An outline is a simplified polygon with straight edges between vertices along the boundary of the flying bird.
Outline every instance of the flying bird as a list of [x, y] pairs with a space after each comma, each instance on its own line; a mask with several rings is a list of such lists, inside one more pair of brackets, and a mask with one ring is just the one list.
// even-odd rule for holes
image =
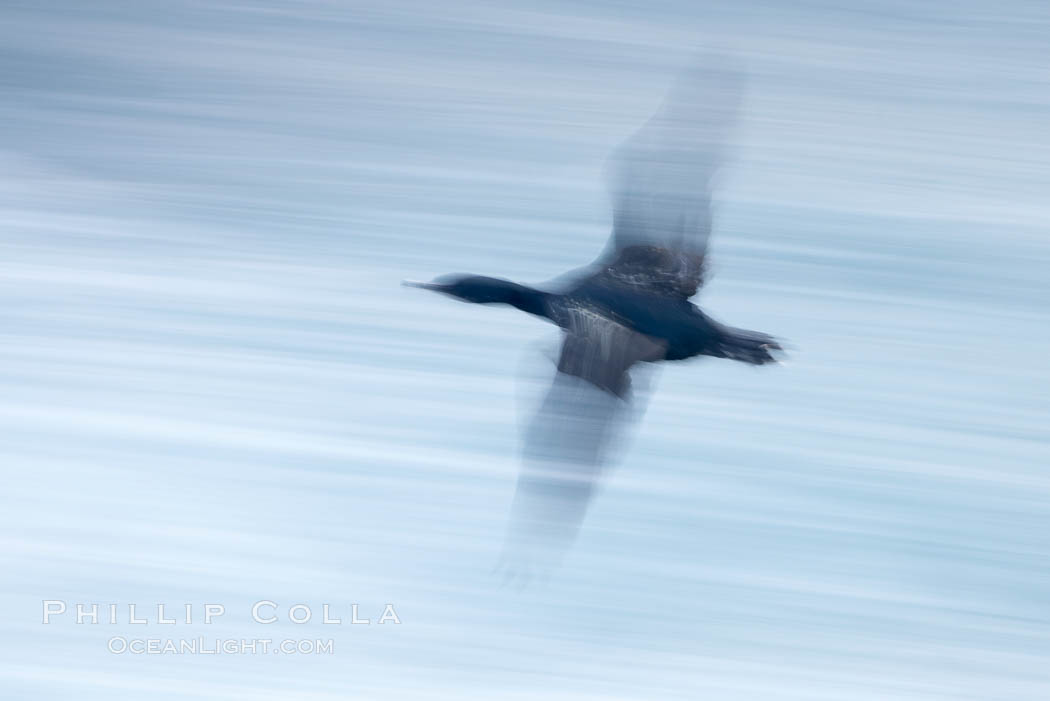
[[554, 287], [528, 286], [498, 278], [456, 274], [425, 282], [405, 281], [406, 285], [439, 292], [469, 303], [508, 305], [557, 325], [564, 332], [554, 382], [526, 431], [524, 457], [510, 516], [505, 561], [510, 576], [524, 578], [550, 571], [573, 540], [601, 479], [610, 442], [629, 413], [632, 369], [640, 363], [683, 360], [698, 356], [724, 358], [756, 365], [771, 363], [781, 346], [768, 334], [738, 329], [717, 322], [688, 300], [703, 286], [711, 224], [711, 192], [739, 107], [741, 74], [724, 59], [708, 57], [679, 76], [655, 115], [610, 156], [607, 180], [613, 203], [613, 229], [606, 248], [593, 263], [567, 274]]

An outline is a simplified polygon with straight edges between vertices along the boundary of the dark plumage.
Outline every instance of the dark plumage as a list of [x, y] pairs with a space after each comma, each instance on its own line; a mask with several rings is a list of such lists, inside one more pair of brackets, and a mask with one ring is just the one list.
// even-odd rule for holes
[[628, 385], [626, 374], [634, 363], [642, 361], [677, 360], [704, 355], [761, 364], [774, 361], [771, 351], [781, 347], [766, 334], [730, 328], [711, 319], [687, 299], [702, 283], [703, 256], [673, 252], [653, 246], [633, 246], [622, 250], [612, 263], [570, 285], [564, 292], [552, 293], [496, 278], [477, 276], [455, 276], [430, 283], [405, 283], [410, 285], [441, 292], [467, 302], [507, 304], [555, 323], [566, 332], [557, 370], [583, 379], [622, 398]]

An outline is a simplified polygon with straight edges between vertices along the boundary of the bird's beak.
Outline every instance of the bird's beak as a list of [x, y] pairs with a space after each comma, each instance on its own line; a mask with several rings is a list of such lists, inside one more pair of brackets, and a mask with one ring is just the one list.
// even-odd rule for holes
[[434, 283], [411, 280], [402, 280], [402, 286], [433, 290], [440, 290], [442, 286]]

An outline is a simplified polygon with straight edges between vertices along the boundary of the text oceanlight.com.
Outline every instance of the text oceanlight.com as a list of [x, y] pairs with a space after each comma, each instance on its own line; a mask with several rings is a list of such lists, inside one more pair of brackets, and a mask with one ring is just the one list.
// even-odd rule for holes
[[218, 654], [235, 655], [268, 654], [304, 655], [309, 654], [334, 654], [334, 641], [330, 639], [285, 639], [281, 640], [265, 639], [216, 639], [210, 640], [202, 637], [185, 639], [129, 638], [122, 636], [113, 636], [107, 643], [108, 651], [115, 654], [184, 655], [214, 655]]

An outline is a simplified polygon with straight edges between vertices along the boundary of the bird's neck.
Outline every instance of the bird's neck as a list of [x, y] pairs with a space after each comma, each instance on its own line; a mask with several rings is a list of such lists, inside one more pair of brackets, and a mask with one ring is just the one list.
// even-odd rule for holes
[[499, 303], [508, 304], [528, 313], [541, 316], [548, 316], [546, 301], [549, 294], [536, 289], [501, 279], [482, 276], [467, 276], [448, 286], [442, 291], [470, 302], [488, 304]]

